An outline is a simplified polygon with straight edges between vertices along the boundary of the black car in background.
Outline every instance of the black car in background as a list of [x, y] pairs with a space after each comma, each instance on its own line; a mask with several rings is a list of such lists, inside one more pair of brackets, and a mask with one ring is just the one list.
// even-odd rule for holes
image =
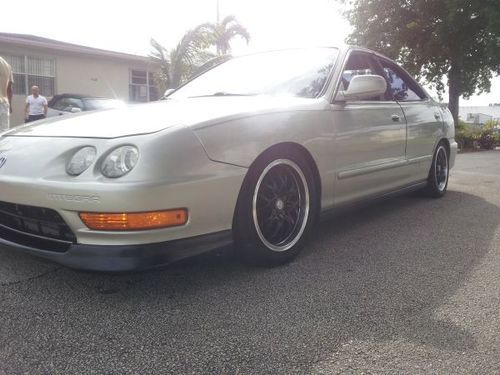
[[97, 97], [79, 94], [71, 94], [67, 93], [56, 95], [51, 98], [48, 104], [49, 109], [48, 110], [47, 117], [57, 116], [72, 113], [76, 113], [88, 111], [118, 108], [125, 106], [124, 102], [120, 100], [101, 97]]

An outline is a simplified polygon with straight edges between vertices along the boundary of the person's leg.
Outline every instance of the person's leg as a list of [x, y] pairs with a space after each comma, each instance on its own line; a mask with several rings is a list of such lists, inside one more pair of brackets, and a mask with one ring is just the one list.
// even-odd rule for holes
[[10, 114], [9, 107], [8, 103], [0, 102], [0, 133], [9, 129], [9, 124], [10, 126], [9, 120]]

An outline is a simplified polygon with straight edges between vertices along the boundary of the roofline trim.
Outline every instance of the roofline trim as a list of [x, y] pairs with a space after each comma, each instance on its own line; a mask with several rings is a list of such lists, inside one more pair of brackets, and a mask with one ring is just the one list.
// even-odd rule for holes
[[152, 64], [156, 64], [149, 57], [118, 52], [100, 49], [68, 43], [60, 42], [65, 44], [58, 44], [59, 41], [54, 40], [54, 43], [32, 40], [16, 36], [15, 34], [9, 35], [2, 35], [0, 32], [0, 42], [21, 46], [37, 47], [56, 51], [91, 54], [97, 56], [108, 57], [123, 60], [133, 61]]

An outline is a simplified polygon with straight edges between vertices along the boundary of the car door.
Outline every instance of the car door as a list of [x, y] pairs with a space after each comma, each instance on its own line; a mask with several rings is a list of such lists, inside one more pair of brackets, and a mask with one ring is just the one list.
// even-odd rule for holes
[[379, 58], [379, 61], [386, 75], [390, 89], [390, 94], [399, 104], [404, 112], [407, 123], [407, 130], [408, 134], [406, 150], [409, 171], [414, 180], [423, 180], [427, 178], [432, 159], [434, 148], [437, 142], [442, 136], [443, 129], [442, 114], [438, 104], [428, 97], [426, 93], [413, 78], [395, 63], [387, 59]]
[[[332, 120], [335, 134], [336, 182], [334, 204], [345, 203], [362, 198], [376, 195], [400, 186], [405, 179], [405, 174], [406, 123], [402, 109], [397, 102], [387, 99], [386, 94], [368, 100], [346, 101], [333, 101], [331, 108]], [[358, 51], [352, 51], [348, 56], [342, 71], [339, 86], [339, 91], [347, 89], [351, 79], [356, 75], [367, 74], [375, 74], [383, 76], [383, 71], [372, 53]]]

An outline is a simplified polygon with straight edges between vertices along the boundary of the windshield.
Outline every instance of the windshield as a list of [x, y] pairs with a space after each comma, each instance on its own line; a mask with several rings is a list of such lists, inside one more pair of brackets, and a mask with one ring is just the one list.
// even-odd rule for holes
[[84, 100], [87, 107], [90, 111], [91, 110], [110, 109], [123, 107], [124, 105], [123, 101], [113, 99], [97, 98], [86, 98]]
[[334, 48], [318, 48], [314, 49], [304, 49], [277, 51], [256, 54], [232, 59], [208, 71], [180, 88], [168, 98], [179, 98], [209, 96], [246, 95], [283, 95], [310, 98], [317, 97], [321, 92], [329, 76], [338, 54], [338, 50]]

